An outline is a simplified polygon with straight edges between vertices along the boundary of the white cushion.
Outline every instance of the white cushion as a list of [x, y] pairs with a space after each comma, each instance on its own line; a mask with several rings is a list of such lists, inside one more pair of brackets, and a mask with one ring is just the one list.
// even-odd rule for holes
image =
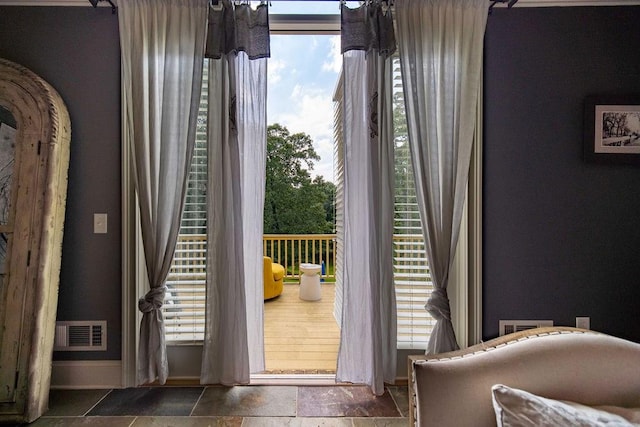
[[498, 427], [553, 427], [557, 426], [604, 427], [624, 427], [637, 426], [621, 416], [606, 411], [575, 403], [544, 398], [525, 391], [498, 384], [492, 387], [492, 399]]

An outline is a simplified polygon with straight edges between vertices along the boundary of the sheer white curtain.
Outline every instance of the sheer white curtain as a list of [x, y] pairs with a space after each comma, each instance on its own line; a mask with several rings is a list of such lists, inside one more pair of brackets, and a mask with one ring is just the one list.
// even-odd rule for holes
[[374, 393], [379, 395], [384, 392], [384, 382], [393, 383], [396, 373], [396, 310], [392, 255], [394, 203], [394, 156], [393, 151], [391, 55], [395, 49], [392, 18], [389, 10], [383, 11], [380, 2], [371, 2], [356, 9], [341, 7], [341, 29], [344, 82], [344, 228], [344, 256], [341, 334], [336, 380], [368, 384]]
[[201, 384], [218, 383], [228, 385], [249, 383], [250, 373], [264, 371], [262, 239], [266, 157], [266, 98], [267, 58], [269, 54], [268, 6], [262, 3], [255, 11], [247, 4], [234, 4], [223, 0], [221, 8], [210, 8], [206, 55], [209, 59], [209, 91], [208, 138], [209, 142], [207, 292], [205, 333], [201, 375]]
[[402, 71], [409, 139], [418, 201], [428, 247], [428, 257], [434, 286], [434, 290], [426, 305], [426, 309], [437, 321], [429, 341], [427, 353], [438, 353], [458, 349], [451, 319], [447, 288], [458, 238], [467, 184], [481, 77], [484, 35], [488, 9], [486, 0], [396, 0], [398, 42]]
[[187, 179], [195, 138], [195, 129], [202, 78], [202, 64], [206, 31], [207, 9], [201, 0], [119, 0], [118, 7], [122, 68], [123, 122], [124, 147], [130, 147], [133, 162], [135, 186], [139, 202], [143, 243], [150, 289], [138, 305], [143, 314], [140, 330], [137, 379], [140, 384], [157, 380], [163, 385], [168, 375], [163, 316], [160, 310], [166, 291], [165, 282], [172, 260], [180, 224]]

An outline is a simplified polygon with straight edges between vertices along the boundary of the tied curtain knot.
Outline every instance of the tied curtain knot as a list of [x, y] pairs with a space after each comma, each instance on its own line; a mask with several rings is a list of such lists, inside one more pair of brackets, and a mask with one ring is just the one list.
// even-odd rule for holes
[[432, 291], [431, 295], [425, 304], [425, 308], [429, 313], [433, 317], [438, 321], [445, 320], [451, 321], [451, 315], [449, 301], [446, 289], [438, 288]]
[[162, 306], [164, 301], [165, 294], [167, 290], [166, 286], [152, 288], [143, 298], [139, 298], [138, 305], [139, 310], [143, 313], [147, 313], [151, 312], [155, 310], [159, 310]]

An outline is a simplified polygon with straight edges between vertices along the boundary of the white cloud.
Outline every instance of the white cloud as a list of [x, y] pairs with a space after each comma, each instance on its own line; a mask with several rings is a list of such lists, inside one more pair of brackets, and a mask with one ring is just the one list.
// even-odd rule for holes
[[298, 84], [292, 89], [289, 101], [291, 107], [289, 111], [276, 115], [274, 122], [280, 123], [292, 133], [304, 132], [312, 138], [315, 150], [322, 159], [314, 165], [313, 175], [322, 175], [325, 180], [333, 181], [333, 105], [331, 92]]
[[330, 56], [327, 61], [323, 62], [322, 69], [325, 71], [330, 71], [338, 73], [341, 71], [342, 63], [341, 45], [339, 36], [332, 36], [330, 40], [331, 45], [331, 49]]
[[333, 182], [334, 174], [334, 167], [333, 163], [334, 155], [334, 142], [332, 137], [324, 138], [318, 140], [314, 140], [314, 147], [321, 158], [321, 159], [314, 167], [313, 176], [319, 175], [323, 176], [324, 180]]
[[281, 73], [285, 68], [286, 64], [285, 61], [277, 59], [270, 59], [267, 66], [268, 72], [268, 81], [273, 84], [277, 83], [283, 78]]
[[[333, 105], [332, 98], [342, 62], [339, 36], [302, 35], [277, 35], [272, 38], [272, 55], [269, 61], [270, 73], [268, 77], [268, 119], [270, 124], [278, 123], [286, 127], [291, 133], [304, 132], [312, 138], [316, 151], [322, 159], [314, 165], [313, 175], [321, 175], [327, 180], [333, 181]], [[274, 76], [279, 79], [276, 84]]]
[[290, 97], [291, 99], [295, 100], [302, 96], [302, 91], [303, 89], [301, 85], [300, 84], [296, 84], [293, 88]]

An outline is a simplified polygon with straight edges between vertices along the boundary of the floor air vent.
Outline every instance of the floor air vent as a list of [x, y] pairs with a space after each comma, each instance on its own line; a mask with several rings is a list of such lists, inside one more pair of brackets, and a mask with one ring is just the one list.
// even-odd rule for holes
[[106, 344], [106, 335], [107, 321], [57, 321], [56, 327], [54, 347], [54, 351], [103, 351], [107, 349]]
[[500, 336], [512, 333], [526, 330], [540, 327], [553, 326], [553, 320], [499, 320], [499, 334]]

